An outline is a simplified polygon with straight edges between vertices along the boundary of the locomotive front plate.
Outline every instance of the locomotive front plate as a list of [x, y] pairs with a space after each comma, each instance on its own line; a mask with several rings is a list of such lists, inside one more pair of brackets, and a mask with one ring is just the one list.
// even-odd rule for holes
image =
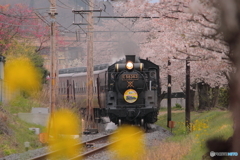
[[138, 95], [139, 94], [145, 89], [145, 80], [143, 76], [140, 72], [133, 70], [135, 71], [128, 72], [130, 71], [124, 71], [120, 73], [119, 73], [118, 77], [117, 77], [115, 82], [117, 90], [118, 90], [123, 96], [126, 91], [126, 90], [130, 89], [134, 89], [135, 93], [136, 91]]
[[122, 74], [122, 76], [121, 76], [123, 81], [134, 80], [138, 80], [139, 78], [139, 74], [135, 73], [136, 74]]
[[138, 98], [138, 93], [133, 89], [129, 89], [125, 91], [124, 94], [124, 100], [129, 103], [134, 103]]

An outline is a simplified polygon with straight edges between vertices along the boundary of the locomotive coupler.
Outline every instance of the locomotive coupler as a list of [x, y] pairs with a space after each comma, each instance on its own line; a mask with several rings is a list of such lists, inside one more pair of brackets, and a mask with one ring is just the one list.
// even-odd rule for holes
[[135, 111], [133, 110], [128, 110], [128, 115], [127, 113], [128, 117], [135, 117]]

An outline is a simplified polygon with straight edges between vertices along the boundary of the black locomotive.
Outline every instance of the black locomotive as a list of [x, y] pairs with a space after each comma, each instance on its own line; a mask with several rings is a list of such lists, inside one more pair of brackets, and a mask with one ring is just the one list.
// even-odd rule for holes
[[135, 57], [135, 55], [126, 55], [126, 58], [108, 67], [107, 73], [108, 77], [107, 83], [106, 102], [106, 110], [109, 117], [111, 121], [117, 124], [125, 123], [129, 123], [138, 124], [144, 125], [148, 123], [153, 123], [157, 121], [157, 116], [159, 111], [160, 105], [160, 91], [159, 70], [159, 66], [155, 64], [148, 60], [140, 59]]
[[[157, 121], [157, 118], [160, 107], [160, 91], [159, 66], [148, 60], [138, 58], [133, 55], [126, 55], [126, 58], [119, 61], [107, 67], [106, 65], [99, 65], [94, 67], [94, 80], [93, 84], [94, 92], [94, 109], [95, 117], [99, 118], [102, 116], [109, 116], [110, 120], [116, 124], [120, 125], [125, 123], [132, 124], [138, 124], [146, 127], [146, 123], [153, 123]], [[87, 83], [86, 78], [86, 68], [82, 67], [74, 70], [76, 70], [74, 73], [73, 69], [68, 69], [60, 70], [59, 81], [59, 93], [63, 96], [75, 100], [78, 107], [84, 110], [86, 103], [86, 87]], [[72, 72], [67, 71], [72, 70]]]

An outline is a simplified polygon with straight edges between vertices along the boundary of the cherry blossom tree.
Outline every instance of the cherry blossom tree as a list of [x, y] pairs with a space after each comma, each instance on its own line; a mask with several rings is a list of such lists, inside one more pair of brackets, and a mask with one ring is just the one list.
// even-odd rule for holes
[[38, 46], [35, 51], [38, 51], [42, 49], [44, 43], [46, 43], [49, 39], [49, 27], [42, 22], [39, 18], [34, 12], [34, 11], [28, 8], [28, 7], [21, 4], [17, 4], [13, 6], [8, 5], [2, 6], [0, 6], [0, 48], [1, 54], [4, 54], [11, 44], [13, 40], [15, 40], [27, 42], [34, 42], [36, 43], [32, 45]]
[[[141, 43], [138, 38], [138, 42], [141, 49], [140, 56], [144, 58], [148, 56], [151, 60], [160, 65], [163, 88], [166, 87], [168, 73], [172, 75], [173, 82], [173, 86], [176, 84], [184, 90], [185, 86], [185, 61], [187, 57], [190, 57], [191, 73], [191, 80], [192, 84], [199, 83], [199, 88], [205, 86], [206, 93], [200, 95], [207, 95], [201, 99], [211, 97], [208, 92], [212, 87], [211, 91], [220, 87], [228, 84], [226, 74], [232, 70], [229, 60], [227, 56], [229, 53], [228, 45], [224, 42], [222, 34], [219, 30], [219, 26], [218, 9], [214, 8], [210, 6], [211, 1], [190, 1], [185, 0], [169, 1], [167, 0], [152, 4], [144, 0], [139, 1], [128, 1], [128, 3], [121, 3], [121, 5], [117, 5], [119, 13], [120, 11], [125, 16], [154, 17], [159, 17], [149, 19], [141, 18], [132, 22], [132, 27], [135, 30], [147, 30], [151, 32], [141, 33], [142, 36]], [[169, 59], [171, 62], [171, 66], [166, 66]], [[202, 101], [203, 106], [207, 104]], [[210, 92], [213, 94], [218, 92]], [[210, 101], [214, 101], [213, 97]]]

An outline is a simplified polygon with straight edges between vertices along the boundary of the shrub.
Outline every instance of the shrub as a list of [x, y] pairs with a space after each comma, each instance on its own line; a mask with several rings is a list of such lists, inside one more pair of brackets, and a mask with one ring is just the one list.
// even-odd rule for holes
[[4, 156], [5, 154], [6, 156], [12, 154], [16, 152], [13, 148], [12, 150], [8, 145], [4, 145], [0, 147], [3, 149]]
[[181, 109], [182, 109], [182, 106], [180, 104], [176, 103], [175, 106], [176, 108]]
[[221, 107], [227, 108], [229, 104], [229, 99], [228, 88], [220, 88], [219, 92], [219, 96], [218, 103]]

